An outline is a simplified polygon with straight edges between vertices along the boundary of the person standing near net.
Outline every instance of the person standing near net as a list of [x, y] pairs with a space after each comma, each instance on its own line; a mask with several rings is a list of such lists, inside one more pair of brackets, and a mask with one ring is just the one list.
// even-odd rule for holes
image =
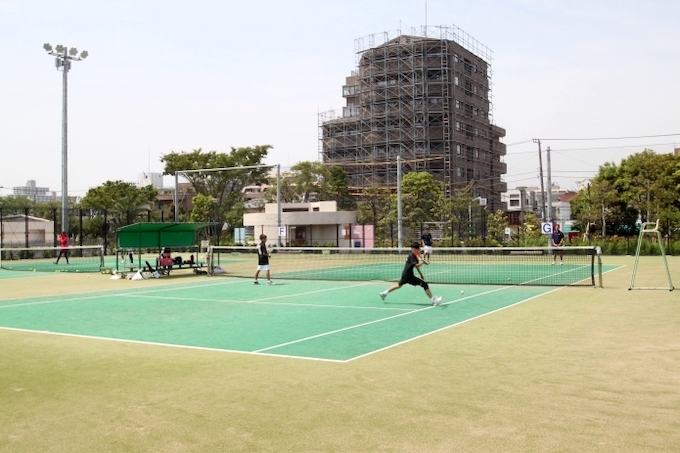
[[556, 223], [555, 228], [551, 236], [551, 246], [554, 248], [553, 253], [553, 258], [552, 265], [556, 265], [556, 259], [559, 255], [560, 265], [563, 265], [563, 253], [562, 249], [564, 245], [564, 235], [562, 231], [560, 231], [560, 225]]
[[[381, 300], [384, 300], [389, 293], [400, 288], [405, 284], [409, 284], [413, 286], [421, 286], [433, 305], [437, 305], [441, 302], [442, 297], [433, 296], [431, 291], [427, 282], [424, 281], [424, 277], [419, 268], [424, 264], [420, 256], [420, 242], [414, 241], [411, 245], [411, 251], [408, 256], [399, 282], [386, 290], [380, 293]], [[417, 270], [421, 278], [416, 277], [413, 272], [415, 268]]]
[[266, 242], [267, 236], [261, 233], [260, 238], [260, 243], [258, 246], [258, 264], [256, 272], [254, 278], [254, 284], [259, 285], [258, 278], [260, 271], [266, 271], [267, 285], [274, 285], [270, 277], [270, 272], [269, 259], [271, 255], [267, 250]]
[[421, 242], [423, 250], [423, 262], [427, 265], [429, 264], [429, 260], [433, 250], [432, 243], [432, 236], [430, 233], [429, 228], [430, 227], [426, 226], [425, 230], [421, 237]]
[[65, 232], [61, 231], [59, 238], [60, 250], [55, 264], [58, 264], [61, 257], [63, 256], [65, 259], [67, 264], [69, 264], [69, 260], [68, 257], [69, 253], [68, 246], [68, 237]]

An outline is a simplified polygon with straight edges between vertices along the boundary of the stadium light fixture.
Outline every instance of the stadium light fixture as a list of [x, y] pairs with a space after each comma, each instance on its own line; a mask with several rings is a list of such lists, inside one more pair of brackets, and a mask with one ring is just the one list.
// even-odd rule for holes
[[57, 70], [61, 69], [63, 72], [63, 91], [62, 114], [62, 194], [61, 204], [62, 214], [61, 231], [68, 233], [69, 229], [68, 214], [68, 180], [67, 123], [67, 74], [71, 67], [71, 61], [80, 61], [84, 59], [89, 55], [87, 51], [83, 51], [78, 56], [78, 50], [74, 47], [70, 49], [60, 44], [53, 48], [50, 43], [45, 43], [42, 48], [50, 55], [55, 56], [55, 63]]

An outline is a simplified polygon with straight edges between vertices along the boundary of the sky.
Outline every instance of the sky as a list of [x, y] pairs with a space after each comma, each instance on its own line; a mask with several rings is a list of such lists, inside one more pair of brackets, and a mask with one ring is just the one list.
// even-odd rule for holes
[[163, 172], [162, 154], [196, 150], [228, 152], [234, 147], [272, 145], [265, 163], [285, 166], [319, 158], [318, 113], [343, 108], [341, 88], [350, 72], [356, 68], [355, 40], [374, 34], [438, 25], [457, 26], [492, 51], [493, 122], [506, 130], [508, 172], [503, 179], [510, 188], [539, 185], [538, 138], [543, 150], [544, 171], [547, 175], [546, 149], [550, 147], [552, 183], [576, 190], [605, 163], [619, 161], [646, 148], [665, 154], [680, 146], [680, 82], [680, 3], [676, 0], [474, 0], [293, 0], [283, 1], [135, 0], [0, 0], [0, 36], [3, 58], [0, 67], [0, 187], [0, 195], [12, 194], [9, 189], [35, 179], [37, 186], [61, 192], [62, 74], [42, 47], [45, 42], [89, 51], [88, 59], [74, 63], [68, 75], [68, 189], [71, 196], [84, 196], [88, 189], [116, 179], [135, 183], [140, 172]]

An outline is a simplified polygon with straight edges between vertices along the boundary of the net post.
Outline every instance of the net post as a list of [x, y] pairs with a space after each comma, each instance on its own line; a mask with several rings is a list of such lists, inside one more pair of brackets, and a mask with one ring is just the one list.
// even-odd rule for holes
[[209, 245], [206, 251], [206, 256], [207, 274], [210, 278], [213, 274], [212, 262], [213, 260], [213, 246]]
[[596, 254], [598, 273], [598, 278], [599, 288], [603, 288], [602, 266], [602, 261], [601, 257], [602, 255], [602, 251], [600, 246], [597, 246], [595, 250], [596, 250]]

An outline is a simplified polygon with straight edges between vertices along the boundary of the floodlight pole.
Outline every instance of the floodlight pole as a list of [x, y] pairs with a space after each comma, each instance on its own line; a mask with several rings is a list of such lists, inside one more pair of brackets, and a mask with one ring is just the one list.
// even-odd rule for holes
[[277, 241], [278, 247], [281, 247], [281, 238], [280, 231], [282, 220], [281, 194], [281, 181], [280, 164], [276, 164], [277, 170], [277, 224], [278, 228], [277, 237]]
[[401, 181], [402, 178], [401, 155], [397, 155], [397, 223], [398, 245], [399, 249], [403, 248], [403, 227], [402, 204]]
[[69, 233], [68, 204], [68, 146], [67, 139], [68, 135], [67, 104], [67, 96], [68, 72], [71, 67], [71, 61], [80, 61], [88, 57], [88, 51], [82, 51], [79, 56], [76, 48], [70, 48], [59, 45], [53, 50], [51, 44], [44, 44], [43, 48], [51, 55], [56, 56], [55, 63], [57, 70], [62, 67], [63, 77], [62, 125], [62, 185], [61, 189], [62, 193], [61, 205], [62, 213], [61, 231]]

